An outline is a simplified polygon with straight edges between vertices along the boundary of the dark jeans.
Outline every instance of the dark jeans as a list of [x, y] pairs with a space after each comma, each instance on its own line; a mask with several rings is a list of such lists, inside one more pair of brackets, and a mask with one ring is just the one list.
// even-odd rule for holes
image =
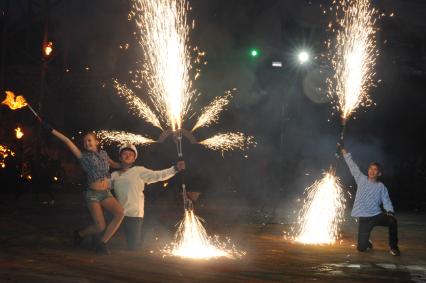
[[359, 217], [358, 242], [357, 250], [361, 251], [365, 251], [369, 246], [369, 240], [372, 229], [376, 226], [384, 226], [389, 228], [389, 244], [390, 248], [396, 248], [398, 245], [398, 241], [397, 222], [395, 217], [383, 213], [372, 217]]
[[143, 218], [139, 217], [131, 217], [125, 216], [122, 223], [123, 226], [126, 239], [128, 248], [130, 250], [136, 250], [140, 248], [141, 244], [141, 232], [143, 220]]

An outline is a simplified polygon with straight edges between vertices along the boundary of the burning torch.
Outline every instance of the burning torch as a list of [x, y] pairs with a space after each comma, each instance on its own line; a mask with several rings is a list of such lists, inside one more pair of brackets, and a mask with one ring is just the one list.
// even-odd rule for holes
[[43, 120], [41, 118], [35, 111], [31, 106], [25, 99], [24, 97], [20, 95], [16, 96], [15, 95], [14, 93], [10, 91], [6, 91], [6, 99], [1, 102], [2, 104], [7, 106], [12, 110], [16, 110], [24, 107], [27, 106], [30, 110], [36, 117], [39, 121]]

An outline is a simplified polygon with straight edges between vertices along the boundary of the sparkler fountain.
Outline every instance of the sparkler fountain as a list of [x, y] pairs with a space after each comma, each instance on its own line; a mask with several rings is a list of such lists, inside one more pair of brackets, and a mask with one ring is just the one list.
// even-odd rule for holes
[[332, 30], [336, 33], [336, 37], [335, 42], [328, 41], [329, 52], [329, 60], [335, 72], [333, 77], [328, 79], [328, 89], [329, 95], [333, 98], [337, 98], [337, 109], [341, 112], [342, 124], [340, 139], [343, 140], [346, 126], [346, 122], [359, 106], [369, 106], [372, 102], [368, 94], [369, 89], [377, 83], [374, 79], [375, 73], [374, 69], [378, 53], [376, 46], [376, 33], [377, 29], [375, 25], [376, 21], [377, 10], [370, 5], [371, 0], [343, 0], [334, 2], [337, 20], [336, 25]]
[[[200, 112], [202, 112], [191, 131], [184, 129], [183, 124], [189, 112], [193, 111], [192, 106], [199, 94], [193, 87], [193, 81], [199, 77], [200, 72], [198, 68], [194, 68], [192, 64], [201, 64], [201, 57], [205, 54], [196, 48], [191, 48], [189, 42], [189, 32], [194, 26], [194, 22], [189, 26], [186, 13], [191, 9], [185, 0], [132, 0], [132, 10], [128, 17], [135, 20], [137, 28], [137, 38], [144, 55], [144, 60], [139, 71], [132, 72], [134, 76], [132, 83], [136, 89], [140, 89], [144, 84], [148, 93], [148, 101], [146, 102], [139, 98], [130, 87], [115, 80], [113, 84], [120, 96], [124, 98], [132, 113], [162, 131], [160, 135], [156, 140], [139, 135], [118, 131], [102, 131], [98, 132], [101, 141], [121, 143], [125, 141], [135, 144], [146, 145], [156, 142], [164, 142], [168, 136], [173, 136], [179, 160], [183, 158], [182, 143], [183, 136], [193, 144], [199, 144], [207, 148], [224, 152], [237, 149], [243, 150], [255, 144], [254, 139], [241, 133], [230, 133], [220, 134], [198, 142], [192, 133], [202, 127], [207, 127], [218, 121], [219, 115], [228, 103], [232, 95], [230, 91], [226, 92], [224, 96], [217, 98]], [[221, 242], [215, 237], [209, 237], [199, 218], [195, 215], [192, 201], [188, 196], [182, 172], [182, 193], [184, 205], [184, 217], [177, 230], [174, 242], [163, 250], [166, 255], [170, 255], [194, 258], [206, 258], [222, 256], [235, 257], [243, 254], [228, 242]], [[192, 51], [196, 53], [195, 60], [191, 55]]]

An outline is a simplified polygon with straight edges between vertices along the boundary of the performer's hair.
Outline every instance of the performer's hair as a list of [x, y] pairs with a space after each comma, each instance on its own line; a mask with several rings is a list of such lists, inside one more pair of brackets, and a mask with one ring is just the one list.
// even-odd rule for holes
[[90, 131], [86, 132], [83, 136], [83, 138], [87, 136], [92, 136], [95, 140], [99, 141], [98, 137], [97, 137], [96, 133], [92, 132], [93, 131]]
[[380, 163], [376, 162], [371, 162], [369, 166], [369, 167], [371, 166], [375, 166], [379, 169], [380, 173], [382, 171], [382, 167]]

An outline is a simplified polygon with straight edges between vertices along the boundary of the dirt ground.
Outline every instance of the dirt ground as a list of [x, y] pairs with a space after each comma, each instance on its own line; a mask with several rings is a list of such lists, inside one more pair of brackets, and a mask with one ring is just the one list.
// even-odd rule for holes
[[199, 282], [384, 282], [426, 282], [426, 215], [406, 214], [398, 214], [401, 257], [394, 257], [389, 254], [387, 246], [387, 230], [376, 227], [372, 235], [374, 250], [367, 253], [359, 253], [354, 248], [356, 224], [349, 220], [344, 227], [342, 242], [331, 246], [307, 246], [293, 243], [283, 238], [283, 232], [289, 229], [288, 223], [282, 222], [257, 223], [252, 221], [231, 222], [221, 226], [214, 209], [224, 214], [226, 210], [217, 206], [203, 210], [208, 232], [230, 237], [240, 249], [246, 251], [246, 255], [240, 259], [230, 259], [190, 260], [172, 257], [164, 257], [160, 250], [170, 240], [173, 233], [173, 226], [152, 226], [141, 251], [135, 252], [126, 251], [123, 236], [119, 232], [110, 243], [112, 254], [108, 256], [96, 255], [90, 248], [89, 242], [83, 248], [74, 248], [71, 243], [72, 230], [88, 221], [88, 216], [77, 194], [64, 194], [58, 197], [54, 205], [44, 204], [29, 197], [25, 197], [17, 202], [4, 197], [0, 203], [0, 282]]

